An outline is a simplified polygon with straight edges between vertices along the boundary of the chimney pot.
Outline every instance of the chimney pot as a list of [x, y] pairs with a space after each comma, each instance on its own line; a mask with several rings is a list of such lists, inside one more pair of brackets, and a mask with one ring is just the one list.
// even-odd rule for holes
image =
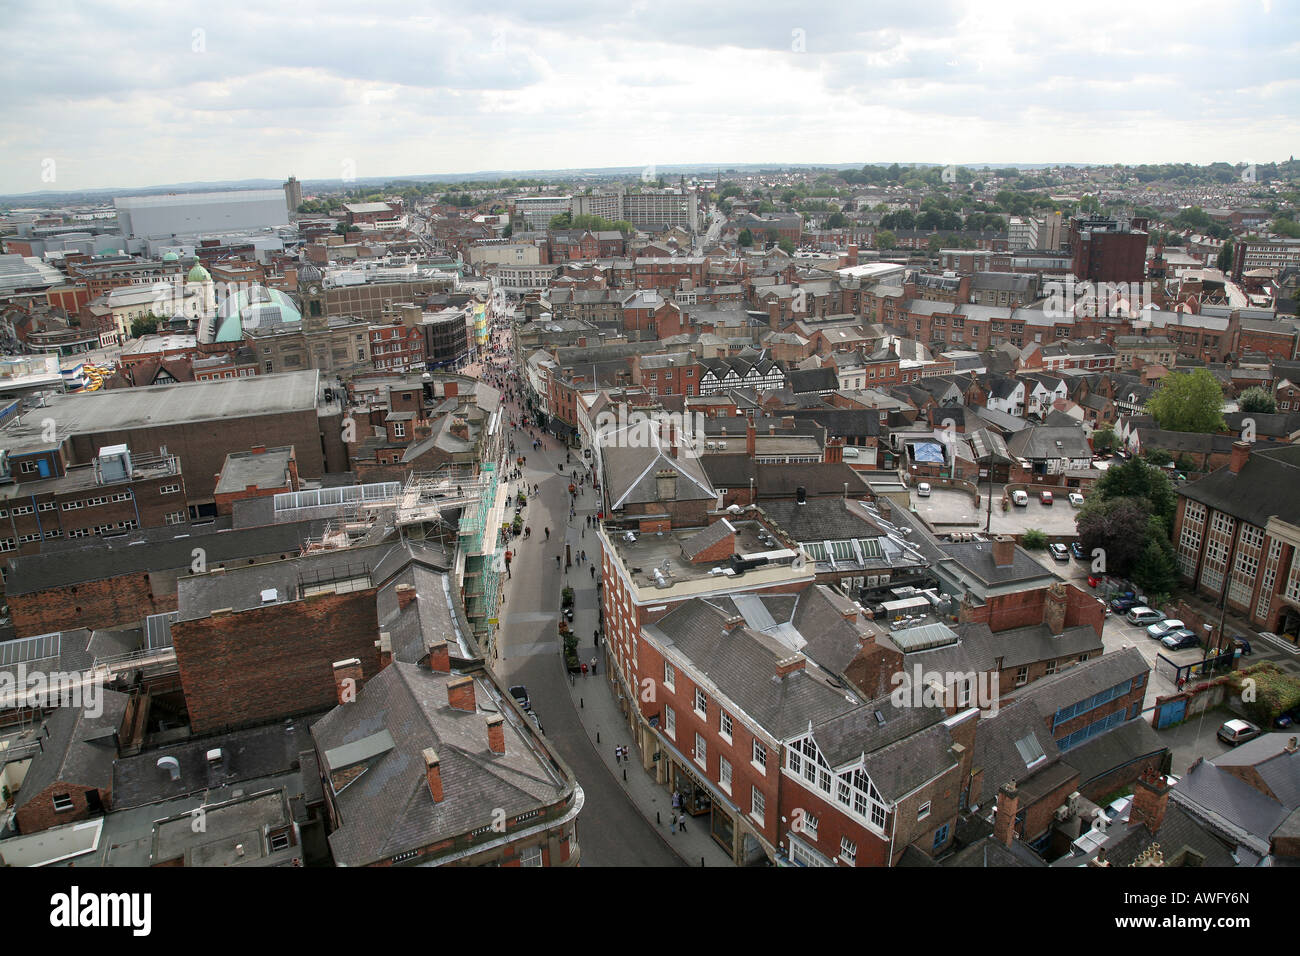
[[727, 618], [723, 623], [723, 629], [724, 633], [730, 633], [744, 624], [744, 617], [739, 615], [734, 615]]

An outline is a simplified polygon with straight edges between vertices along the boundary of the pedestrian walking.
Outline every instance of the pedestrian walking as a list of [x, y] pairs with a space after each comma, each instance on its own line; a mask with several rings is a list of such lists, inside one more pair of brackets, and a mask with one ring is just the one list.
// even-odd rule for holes
[[595, 570], [594, 565], [590, 567], [591, 578], [594, 580], [595, 572]]
[[561, 559], [559, 555], [556, 555], [557, 569], [560, 565]]
[[545, 531], [545, 536], [546, 540], [549, 540], [550, 534], [549, 527], [547, 527], [543, 530]]
[[600, 642], [600, 632], [598, 628], [593, 632], [593, 639], [594, 645], [598, 647]]
[[681, 797], [680, 791], [675, 789], [672, 795], [672, 807], [674, 811], [680, 810], [682, 798]]
[[597, 671], [597, 658], [593, 656], [591, 660], [591, 672], [594, 677]]
[[586, 678], [588, 675], [588, 668], [586, 663], [581, 663], [581, 672], [583, 677]]
[[679, 825], [682, 832], [686, 832], [686, 815], [683, 811], [679, 818]]
[[670, 818], [670, 830], [673, 835], [675, 835], [677, 831], [677, 816], [675, 812]]

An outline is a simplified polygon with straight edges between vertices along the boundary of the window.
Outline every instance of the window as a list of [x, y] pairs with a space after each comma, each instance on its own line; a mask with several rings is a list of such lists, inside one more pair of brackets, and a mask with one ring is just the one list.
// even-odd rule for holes
[[703, 717], [707, 717], [707, 696], [701, 690], [697, 688], [694, 694], [694, 709], [696, 713]]
[[752, 763], [757, 767], [765, 774], [766, 770], [767, 751], [765, 746], [754, 740], [752, 747]]
[[540, 847], [530, 847], [522, 851], [520, 858], [520, 867], [542, 867], [543, 863], [542, 856], [542, 851]]
[[664, 666], [664, 675], [663, 682], [666, 687], [671, 690], [675, 690], [675, 669], [671, 663], [665, 661]]
[[1045, 673], [1050, 676], [1056, 673], [1057, 669], [1057, 660], [1051, 660], [1047, 662]]
[[841, 844], [840, 857], [843, 861], [851, 865], [855, 865], [857, 848], [856, 843], [847, 837], [842, 837]]
[[181, 524], [185, 522], [186, 516], [186, 512], [182, 510], [165, 515], [165, 520], [166, 524], [171, 525]]
[[159, 494], [162, 495], [180, 492], [182, 486], [178, 483], [159, 486]]
[[11, 509], [11, 514], [16, 516], [32, 514], [34, 509], [30, 506], [16, 506]]
[[74, 805], [70, 795], [66, 794], [55, 794], [53, 797], [53, 806], [56, 811], [60, 812], [72, 810]]
[[931, 803], [928, 801], [919, 807], [917, 817], [918, 821], [924, 819], [930, 815], [931, 809]]
[[730, 794], [732, 786], [732, 766], [728, 760], [724, 757], [720, 757], [719, 764], [719, 783], [721, 787], [726, 793]]
[[1028, 673], [1028, 666], [1022, 666], [1016, 671], [1015, 686], [1022, 686], [1027, 683]]
[[707, 746], [703, 737], [697, 733], [695, 737], [695, 760], [703, 767], [707, 767]]
[[805, 831], [813, 840], [817, 840], [817, 835], [819, 820], [817, 816], [809, 812], [805, 812], [803, 820], [803, 826]]
[[36, 471], [36, 463], [31, 461], [23, 461], [21, 464], [21, 471], [24, 473], [30, 473]]
[[665, 706], [664, 711], [664, 724], [665, 734], [669, 737], [675, 740], [675, 711], [670, 707]]
[[46, 502], [39, 504], [38, 509], [39, 511], [44, 512], [54, 510], [56, 506], [53, 502]]
[[751, 817], [761, 825], [764, 823], [765, 809], [765, 798], [763, 793], [756, 787], [751, 787]]
[[400, 422], [394, 422], [394, 436], [397, 438], [402, 438], [406, 436], [405, 423], [398, 421]]
[[946, 823], [935, 832], [932, 848], [936, 851], [940, 849], [947, 842], [948, 838], [949, 827]]
[[720, 735], [730, 743], [733, 735], [733, 724], [730, 715], [723, 710], [720, 714]]
[[279, 851], [287, 849], [290, 845], [290, 839], [288, 833], [278, 833], [270, 837], [269, 844], [271, 851]]

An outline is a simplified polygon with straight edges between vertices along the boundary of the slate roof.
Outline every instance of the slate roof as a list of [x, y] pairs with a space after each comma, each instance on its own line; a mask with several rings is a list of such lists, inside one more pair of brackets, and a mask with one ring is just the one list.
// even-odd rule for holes
[[937, 545], [943, 553], [986, 584], [997, 585], [1052, 577], [1051, 572], [1018, 545], [1014, 547], [1012, 564], [1006, 567], [997, 567], [994, 562], [991, 542], [941, 542]]
[[1127, 646], [1076, 665], [1055, 675], [1042, 678], [1013, 692], [1013, 698], [1033, 702], [1042, 717], [1050, 719], [1062, 708], [1086, 699], [1141, 674], [1145, 680], [1150, 671], [1150, 666], [1136, 647]]
[[1070, 750], [1064, 760], [1080, 772], [1080, 789], [1118, 769], [1166, 750], [1166, 746], [1144, 717], [1139, 716]]
[[[880, 791], [889, 800], [897, 799], [919, 784], [951, 766], [952, 756], [948, 750], [952, 742], [942, 724], [948, 716], [942, 707], [898, 707], [886, 695], [823, 722], [814, 722], [813, 733], [819, 749], [832, 768], [842, 768], [864, 755], [877, 755], [881, 758], [869, 772], [874, 783], [878, 771], [882, 782], [893, 788], [893, 792]], [[916, 767], [909, 771], [904, 769], [906, 747], [883, 754], [877, 753], [937, 725], [942, 728], [946, 743], [939, 749], [931, 742], [923, 745], [912, 755], [918, 758]], [[915, 779], [918, 773], [924, 775], [921, 780]], [[884, 723], [875, 716], [878, 711]]]
[[723, 518], [716, 521], [703, 530], [684, 540], [681, 545], [683, 554], [689, 561], [693, 561], [700, 554], [724, 541], [730, 536], [734, 537], [736, 530], [727, 519]]
[[33, 758], [17, 795], [15, 809], [23, 807], [53, 783], [63, 783], [111, 791], [114, 762], [118, 754], [115, 733], [119, 732], [130, 696], [104, 687], [99, 692], [102, 696], [102, 709], [98, 716], [91, 716], [86, 707], [59, 706], [49, 715], [39, 733], [43, 734], [43, 749]]
[[[1257, 526], [1264, 527], [1270, 517], [1276, 516], [1291, 523], [1300, 522], [1300, 501], [1293, 492], [1300, 481], [1300, 446], [1289, 445], [1252, 453], [1239, 473], [1234, 475], [1226, 466], [1197, 481], [1181, 484], [1179, 494]], [[11, 567], [23, 558], [11, 559]]]
[[1016, 457], [1032, 460], [1069, 458], [1073, 459], [1092, 458], [1092, 450], [1078, 425], [1066, 426], [1054, 426], [1044, 425], [1025, 429], [1008, 438], [1007, 447], [1010, 454]]
[[1159, 831], [1153, 834], [1145, 822], [1126, 825], [1127, 829], [1119, 830], [1119, 825], [1112, 827], [1112, 838], [1104, 845], [1106, 862], [1113, 867], [1126, 867], [1131, 865], [1146, 848], [1158, 841], [1165, 861], [1171, 861], [1187, 848], [1203, 857], [1202, 867], [1234, 867], [1239, 865], [1232, 855], [1232, 845], [1195, 818], [1174, 801], [1173, 795], [1182, 784], [1181, 779], [1171, 791], [1170, 798]]
[[[996, 715], [981, 718], [976, 731], [972, 768], [983, 770], [981, 803], [987, 804], [992, 802], [1001, 786], [1011, 780], [1022, 782], [1040, 770], [1060, 761], [1061, 753], [1037, 709], [1025, 701], [1014, 701], [1000, 706]], [[1042, 752], [1042, 761], [1027, 764], [1016, 744], [1031, 736], [1035, 739], [1037, 749], [1031, 753]]]
[[792, 392], [796, 393], [828, 390], [832, 391], [838, 389], [838, 377], [832, 368], [825, 368], [801, 370], [797, 369], [787, 371], [787, 381]]
[[[328, 764], [351, 758], [337, 748], [369, 741], [386, 732], [391, 736], [392, 748], [370, 747], [365, 771], [332, 796], [342, 819], [328, 840], [336, 863], [347, 866], [367, 865], [493, 824], [494, 807], [511, 817], [560, 802], [576, 784], [562, 775], [522, 719], [494, 693], [490, 681], [475, 677], [476, 713], [455, 710], [448, 705], [447, 685], [454, 675], [438, 674], [396, 661], [365, 684], [355, 702], [334, 708], [311, 728], [325, 775], [345, 768]], [[439, 757], [444, 799], [435, 803], [428, 789], [423, 750], [433, 748]], [[486, 715], [505, 712], [505, 754], [494, 754], [488, 745]]]

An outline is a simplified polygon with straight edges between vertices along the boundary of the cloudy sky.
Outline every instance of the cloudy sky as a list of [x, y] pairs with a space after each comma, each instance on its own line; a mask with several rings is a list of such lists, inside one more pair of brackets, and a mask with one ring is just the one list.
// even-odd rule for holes
[[355, 0], [216, 5], [178, 0], [156, 6], [106, 0], [77, 5], [0, 0], [5, 56], [0, 64], [0, 192], [142, 186], [191, 181], [389, 176], [508, 169], [756, 162], [1262, 162], [1291, 156], [1300, 140], [1300, 5], [1288, 0], [1092, 0], [1084, 5], [1032, 0], [922, 0], [915, 2], [717, 0], [699, 4], [558, 0], [395, 4], [392, 15]]

